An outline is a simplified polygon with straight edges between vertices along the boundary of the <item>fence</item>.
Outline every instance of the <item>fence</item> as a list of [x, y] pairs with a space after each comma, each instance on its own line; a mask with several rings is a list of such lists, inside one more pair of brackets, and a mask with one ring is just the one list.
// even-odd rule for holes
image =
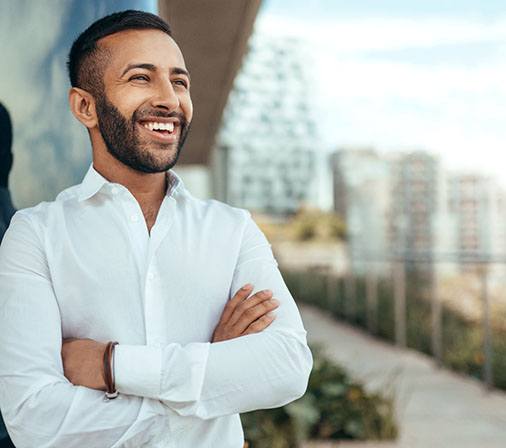
[[[362, 275], [350, 269], [343, 275], [338, 275], [324, 266], [308, 271], [284, 271], [287, 282], [295, 297], [328, 310], [334, 315], [362, 326], [373, 334], [392, 339], [400, 347], [413, 347], [432, 355], [439, 366], [444, 364], [481, 378], [488, 387], [498, 386], [506, 389], [506, 329], [498, 323], [495, 336], [491, 312], [491, 298], [489, 284], [489, 267], [500, 265], [506, 267], [506, 257], [493, 257], [486, 255], [459, 253], [436, 254], [418, 253], [399, 253], [386, 255], [355, 253], [350, 258], [350, 266], [362, 265]], [[447, 308], [440, 298], [438, 267], [442, 262], [473, 268], [473, 274], [480, 278], [481, 322], [472, 321]], [[380, 274], [384, 265], [389, 266], [389, 275]]]

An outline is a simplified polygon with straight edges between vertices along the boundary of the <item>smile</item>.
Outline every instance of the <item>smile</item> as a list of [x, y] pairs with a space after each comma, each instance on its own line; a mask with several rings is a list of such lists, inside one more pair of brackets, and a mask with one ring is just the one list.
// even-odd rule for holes
[[173, 133], [175, 127], [173, 122], [161, 123], [163, 122], [146, 122], [142, 124], [144, 125], [143, 126], [151, 131], [168, 131], [168, 133]]
[[173, 122], [144, 121], [137, 124], [150, 138], [159, 142], [168, 143], [174, 143], [178, 141], [179, 135], [179, 131], [180, 127], [178, 122]]

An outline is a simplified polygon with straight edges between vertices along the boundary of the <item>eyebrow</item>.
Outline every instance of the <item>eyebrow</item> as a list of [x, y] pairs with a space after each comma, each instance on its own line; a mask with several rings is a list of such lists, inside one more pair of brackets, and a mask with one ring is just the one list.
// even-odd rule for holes
[[175, 68], [170, 69], [170, 74], [180, 74], [184, 75], [190, 79], [190, 73], [186, 69], [178, 67], [173, 67]]
[[[140, 68], [145, 69], [152, 72], [156, 72], [158, 68], [154, 65], [149, 63], [135, 63], [127, 65], [121, 76], [122, 77], [131, 70]], [[170, 69], [170, 74], [180, 74], [184, 75], [190, 79], [190, 75], [187, 69], [179, 67], [175, 67]]]

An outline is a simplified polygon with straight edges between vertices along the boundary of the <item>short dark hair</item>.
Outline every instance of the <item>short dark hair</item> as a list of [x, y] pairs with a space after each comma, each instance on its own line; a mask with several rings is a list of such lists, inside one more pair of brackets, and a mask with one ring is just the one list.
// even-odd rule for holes
[[105, 63], [108, 57], [107, 52], [96, 44], [102, 38], [122, 31], [136, 29], [154, 29], [162, 31], [172, 37], [172, 32], [168, 23], [155, 14], [136, 10], [126, 10], [108, 15], [92, 23], [73, 43], [68, 58], [67, 65], [71, 86], [85, 89], [94, 95], [101, 92], [103, 85], [102, 76]]
[[13, 158], [11, 147], [12, 147], [12, 124], [8, 110], [0, 102], [0, 187], [7, 187], [9, 174], [12, 168]]

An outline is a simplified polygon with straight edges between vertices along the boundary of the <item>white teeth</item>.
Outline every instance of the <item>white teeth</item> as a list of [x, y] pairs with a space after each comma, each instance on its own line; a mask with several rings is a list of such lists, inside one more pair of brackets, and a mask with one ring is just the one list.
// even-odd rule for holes
[[172, 122], [167, 123], [153, 122], [147, 122], [149, 123], [144, 123], [144, 127], [152, 131], [155, 130], [166, 130], [170, 132], [168, 133], [172, 133], [174, 129], [174, 123]]

